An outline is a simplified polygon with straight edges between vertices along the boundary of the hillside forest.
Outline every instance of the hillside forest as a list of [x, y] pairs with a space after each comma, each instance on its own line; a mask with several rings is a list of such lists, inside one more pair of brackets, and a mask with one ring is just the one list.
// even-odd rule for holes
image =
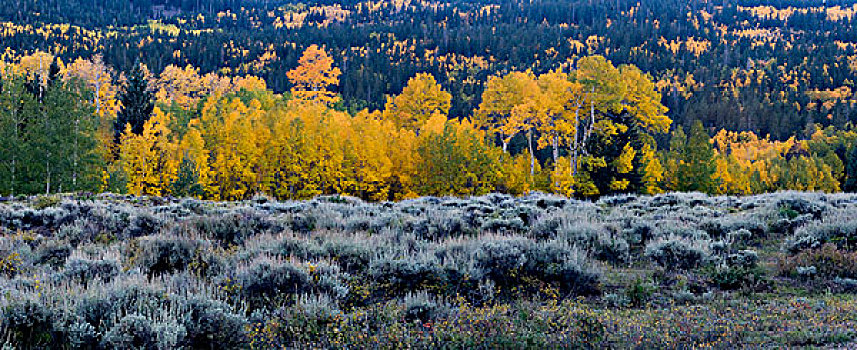
[[656, 1], [643, 3], [616, 2], [354, 2], [299, 4], [279, 1], [135, 2], [129, 3], [15, 0], [17, 5], [0, 9], [0, 36], [6, 46], [0, 67], [0, 195], [102, 191], [159, 196], [187, 196], [217, 200], [242, 200], [262, 193], [281, 199], [302, 199], [333, 193], [373, 200], [398, 200], [426, 195], [479, 195], [491, 192], [518, 194], [539, 191], [586, 198], [623, 193], [686, 191], [740, 195], [786, 190], [838, 192], [857, 189], [857, 156], [853, 80], [857, 64], [851, 22], [856, 9], [848, 4], [776, 1], [772, 4]]

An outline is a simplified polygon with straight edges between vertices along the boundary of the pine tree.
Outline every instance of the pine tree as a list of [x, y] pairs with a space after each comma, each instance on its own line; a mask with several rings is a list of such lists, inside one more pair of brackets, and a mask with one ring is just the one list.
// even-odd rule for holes
[[25, 91], [25, 80], [21, 77], [16, 76], [0, 80], [0, 195], [14, 195], [22, 191], [21, 184], [24, 180], [26, 166], [29, 161], [26, 157], [29, 149], [25, 143], [26, 133], [27, 106], [32, 106], [34, 102], [32, 96]]
[[857, 192], [857, 145], [853, 145], [848, 153], [846, 160], [846, 179], [843, 187], [843, 191], [850, 192]]
[[138, 61], [129, 73], [127, 79], [126, 83], [119, 95], [122, 108], [119, 112], [114, 123], [114, 141], [118, 146], [122, 134], [125, 130], [125, 125], [130, 124], [132, 134], [141, 135], [145, 124], [151, 116], [154, 108], [155, 95], [150, 89], [144, 66]]
[[701, 122], [697, 120], [692, 125], [689, 132], [683, 154], [683, 164], [679, 166], [678, 173], [678, 179], [679, 183], [678, 190], [683, 191], [698, 191], [708, 193], [713, 193], [716, 187], [713, 180], [713, 176], [716, 171], [716, 165], [714, 162], [714, 153], [709, 136], [705, 130]]

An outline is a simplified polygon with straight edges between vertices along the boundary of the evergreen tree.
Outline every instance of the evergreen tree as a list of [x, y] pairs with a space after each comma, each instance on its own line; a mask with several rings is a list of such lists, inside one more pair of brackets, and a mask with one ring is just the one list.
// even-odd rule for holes
[[853, 145], [846, 159], [846, 179], [843, 188], [844, 192], [857, 192], [857, 145]]
[[114, 123], [114, 141], [117, 145], [125, 128], [126, 124], [130, 124], [132, 133], [137, 135], [141, 135], [145, 124], [151, 116], [154, 108], [155, 95], [151, 90], [142, 64], [138, 61], [129, 73], [127, 79], [126, 83], [119, 95], [122, 106]]
[[28, 108], [34, 104], [33, 98], [26, 90], [26, 83], [22, 77], [15, 76], [4, 80], [0, 81], [0, 195], [14, 195], [19, 193], [23, 190], [21, 185], [26, 175], [26, 168], [30, 160], [26, 158], [28, 148], [26, 144], [26, 120], [29, 113]]
[[680, 191], [698, 191], [712, 194], [716, 187], [713, 180], [713, 176], [716, 171], [716, 165], [714, 161], [714, 153], [709, 136], [705, 130], [701, 122], [697, 120], [692, 125], [688, 134], [687, 142], [684, 148], [683, 164], [679, 166], [678, 178]]

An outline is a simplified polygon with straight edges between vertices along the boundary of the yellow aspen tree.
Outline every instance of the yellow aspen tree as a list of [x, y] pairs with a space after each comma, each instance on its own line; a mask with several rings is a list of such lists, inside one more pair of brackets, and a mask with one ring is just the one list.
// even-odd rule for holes
[[530, 159], [530, 174], [531, 178], [534, 176], [537, 162], [535, 155], [535, 146], [533, 140], [533, 135], [536, 126], [541, 115], [541, 111], [537, 100], [533, 99], [516, 106], [512, 110], [510, 116], [501, 128], [503, 134], [513, 136], [520, 132], [525, 132]]
[[667, 108], [661, 104], [661, 95], [656, 88], [650, 76], [642, 72], [638, 67], [631, 65], [623, 65], [619, 68], [622, 81], [625, 87], [621, 103], [629, 114], [630, 114], [636, 119], [638, 123], [651, 132], [660, 133], [668, 133], [672, 120], [666, 116]]
[[660, 186], [661, 181], [664, 179], [664, 169], [659, 159], [656, 154], [655, 149], [650, 144], [646, 143], [641, 150], [641, 162], [643, 165], [643, 174], [644, 192], [647, 194], [655, 194], [663, 192], [663, 190]]
[[139, 135], [132, 134], [127, 126], [123, 137], [123, 143], [120, 152], [120, 159], [128, 178], [127, 188], [129, 193], [136, 195], [143, 195], [162, 196], [170, 193], [170, 187], [177, 177], [179, 165], [179, 160], [177, 154], [177, 145], [170, 140], [170, 131], [168, 127], [170, 120], [170, 115], [163, 112], [156, 107], [151, 118], [145, 123], [143, 133]]
[[486, 83], [485, 89], [481, 96], [482, 100], [475, 114], [474, 122], [479, 128], [487, 131], [492, 137], [499, 134], [502, 140], [504, 153], [508, 151], [507, 147], [510, 140], [518, 132], [512, 128], [505, 127], [511, 117], [513, 110], [518, 106], [534, 100], [539, 90], [535, 77], [531, 72], [513, 72], [503, 76], [491, 76]]
[[451, 105], [451, 94], [443, 90], [432, 75], [427, 73], [420, 73], [410, 79], [401, 94], [393, 98], [388, 98], [383, 116], [393, 121], [398, 127], [419, 131], [423, 124], [430, 118], [436, 115], [447, 116]]
[[390, 144], [388, 140], [393, 136], [389, 134], [392, 129], [385, 126], [385, 121], [379, 118], [378, 113], [374, 114], [364, 110], [356, 115], [352, 120], [354, 132], [348, 140], [349, 148], [353, 154], [350, 160], [355, 186], [355, 190], [350, 194], [372, 200], [389, 200], [390, 192], [389, 181], [392, 175], [393, 163], [390, 158]]
[[237, 98], [227, 98], [211, 97], [204, 106], [202, 113], [203, 138], [211, 153], [212, 179], [215, 199], [224, 200], [235, 200], [247, 198], [263, 187], [262, 164], [265, 146], [269, 141], [270, 133], [264, 122], [265, 113], [258, 101], [252, 100], [246, 105]]
[[79, 58], [67, 67], [64, 76], [65, 80], [74, 79], [78, 79], [93, 91], [92, 99], [92, 103], [95, 109], [95, 115], [99, 118], [98, 123], [98, 138], [100, 143], [105, 151], [105, 156], [110, 155], [107, 151], [113, 142], [113, 122], [116, 118], [119, 108], [119, 102], [117, 99], [118, 87], [113, 82], [113, 78], [115, 74], [114, 70], [105, 64], [100, 54], [96, 54], [90, 59]]
[[570, 80], [568, 74], [557, 71], [552, 71], [538, 77], [538, 84], [541, 92], [538, 103], [542, 111], [537, 122], [537, 128], [540, 133], [538, 144], [539, 149], [551, 147], [553, 160], [556, 168], [559, 158], [559, 150], [564, 141], [570, 139], [577, 129], [573, 119], [572, 111], [575, 107], [572, 104], [576, 96], [581, 95], [582, 85]]
[[[632, 147], [630, 143], [626, 143], [623, 147], [622, 151], [619, 156], [615, 159], [613, 164], [616, 169], [616, 172], [620, 174], [627, 174], [633, 171], [633, 161], [637, 153], [637, 151]], [[626, 190], [631, 181], [624, 179], [614, 179], [611, 181], [610, 188], [615, 191], [621, 191]]]
[[299, 60], [299, 66], [287, 73], [287, 76], [293, 85], [291, 92], [293, 96], [296, 100], [318, 102], [324, 104], [330, 104], [338, 101], [338, 96], [333, 92], [328, 90], [330, 86], [338, 85], [341, 72], [338, 68], [333, 66], [333, 59], [327, 54], [325, 50], [315, 45], [311, 45], [304, 52], [302, 56]]
[[716, 169], [713, 176], [717, 194], [725, 194], [730, 193], [730, 188], [731, 190], [733, 180], [729, 171], [729, 166], [727, 158], [721, 155], [715, 156], [715, 165]]
[[188, 129], [181, 141], [180, 146], [182, 161], [186, 161], [192, 163], [196, 183], [201, 189], [199, 197], [208, 198], [213, 191], [211, 182], [208, 151], [205, 146], [205, 142], [199, 129], [200, 123], [198, 119], [194, 118], [189, 122]]
[[168, 65], [162, 72], [155, 82], [156, 99], [168, 105], [175, 103], [182, 108], [187, 109], [193, 106], [208, 92], [205, 88], [204, 82], [202, 78], [199, 74], [199, 69], [189, 65], [183, 68], [173, 65]]

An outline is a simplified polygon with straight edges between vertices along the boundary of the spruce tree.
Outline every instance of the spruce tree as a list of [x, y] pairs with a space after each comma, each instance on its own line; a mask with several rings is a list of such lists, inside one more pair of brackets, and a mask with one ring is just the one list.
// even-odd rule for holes
[[144, 125], [151, 116], [154, 106], [154, 93], [150, 90], [142, 65], [139, 60], [128, 74], [127, 81], [119, 95], [122, 106], [114, 123], [114, 131], [115, 143], [118, 145], [122, 133], [124, 132], [126, 124], [130, 124], [132, 133], [139, 135], [142, 133]]
[[687, 142], [684, 148], [683, 164], [679, 168], [679, 176], [678, 178], [680, 191], [698, 191], [708, 193], [713, 193], [715, 186], [712, 176], [716, 170], [716, 166], [714, 162], [714, 151], [710, 139], [701, 122], [697, 120], [692, 125], [688, 134]]
[[846, 179], [843, 188], [844, 192], [857, 192], [857, 145], [853, 145], [848, 153], [848, 155], [846, 158]]

